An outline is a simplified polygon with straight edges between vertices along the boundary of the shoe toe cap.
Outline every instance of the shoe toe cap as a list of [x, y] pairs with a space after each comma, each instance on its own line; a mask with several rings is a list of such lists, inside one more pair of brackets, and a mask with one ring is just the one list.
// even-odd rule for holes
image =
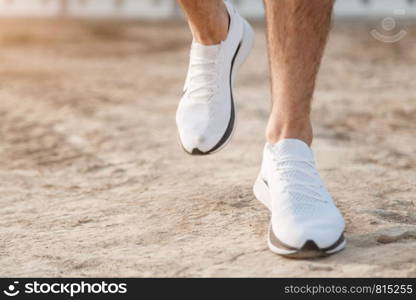
[[214, 122], [201, 120], [190, 120], [192, 121], [182, 122], [178, 123], [178, 128], [180, 141], [185, 151], [192, 154], [207, 154], [214, 149], [221, 140], [224, 134], [225, 130], [218, 122]]
[[272, 228], [273, 232], [278, 239], [287, 246], [299, 249], [303, 247], [308, 242], [312, 241], [321, 249], [327, 248], [333, 245], [340, 237], [343, 233], [344, 229], [344, 223], [342, 219], [337, 216], [332, 216], [334, 217], [323, 218], [312, 220], [288, 220], [284, 222], [272, 222]]
[[194, 130], [184, 130], [179, 133], [181, 143], [183, 147], [188, 153], [193, 154], [204, 154], [215, 146], [214, 142], [204, 133], [200, 133]]

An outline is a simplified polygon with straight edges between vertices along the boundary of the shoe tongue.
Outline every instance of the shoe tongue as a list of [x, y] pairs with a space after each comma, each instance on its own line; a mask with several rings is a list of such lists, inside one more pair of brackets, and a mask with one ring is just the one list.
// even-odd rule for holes
[[192, 56], [198, 57], [200, 58], [215, 59], [220, 48], [220, 44], [214, 45], [203, 45], [199, 43], [195, 42], [193, 42], [192, 47]]
[[302, 141], [297, 139], [284, 139], [275, 144], [268, 144], [267, 147], [276, 155], [280, 158], [284, 159], [285, 158], [300, 158], [305, 159], [314, 160], [312, 151], [308, 145]]

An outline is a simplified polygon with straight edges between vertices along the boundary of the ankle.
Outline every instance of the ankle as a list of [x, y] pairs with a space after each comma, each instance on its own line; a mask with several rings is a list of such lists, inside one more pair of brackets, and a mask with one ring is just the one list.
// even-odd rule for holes
[[269, 121], [266, 131], [266, 141], [269, 143], [274, 144], [284, 139], [297, 139], [301, 140], [310, 146], [312, 144], [313, 136], [313, 131], [310, 120], [309, 119], [305, 120], [283, 121], [274, 123]]
[[201, 28], [197, 28], [191, 25], [192, 32], [194, 40], [199, 43], [205, 45], [215, 45], [220, 43], [226, 39], [228, 34], [229, 24], [230, 21], [228, 13], [225, 11], [223, 15], [215, 16], [215, 20], [213, 20]]

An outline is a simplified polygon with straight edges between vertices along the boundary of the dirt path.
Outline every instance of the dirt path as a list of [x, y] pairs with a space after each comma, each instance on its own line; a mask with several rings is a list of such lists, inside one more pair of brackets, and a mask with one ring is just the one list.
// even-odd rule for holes
[[220, 153], [206, 158], [191, 157], [183, 153], [177, 143], [174, 116], [186, 67], [189, 36], [186, 28], [178, 24], [65, 23], [1, 21], [0, 34], [0, 174], [0, 276], [376, 276], [416, 276], [416, 136], [415, 70], [416, 66], [416, 28], [410, 28], [408, 37], [398, 44], [383, 44], [372, 39], [365, 28], [343, 24], [335, 27], [321, 73], [314, 109], [316, 139], [314, 145], [319, 167], [331, 192], [346, 218], [348, 246], [344, 252], [330, 258], [306, 261], [285, 260], [267, 251], [265, 238], [269, 214], [253, 197], [251, 189], [258, 170], [263, 142], [263, 132], [269, 108], [269, 93], [264, 40], [262, 26], [256, 28], [258, 35], [255, 50], [239, 76], [237, 87], [238, 127], [231, 144]]

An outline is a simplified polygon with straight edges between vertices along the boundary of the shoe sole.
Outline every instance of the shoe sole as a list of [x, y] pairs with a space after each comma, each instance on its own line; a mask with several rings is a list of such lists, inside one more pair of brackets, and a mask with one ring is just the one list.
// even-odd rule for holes
[[[309, 240], [300, 248], [291, 247], [278, 239], [274, 233], [270, 223], [268, 234], [268, 245], [270, 250], [274, 253], [288, 258], [301, 259], [305, 259], [323, 257], [334, 254], [344, 249], [346, 245], [346, 241], [343, 232], [336, 242], [334, 242], [331, 246], [324, 248], [319, 248], [313, 240]], [[271, 200], [268, 186], [267, 185], [259, 173], [253, 188], [253, 192], [256, 198], [271, 211]]]
[[185, 149], [181, 142], [181, 145], [185, 152], [192, 155], [207, 155], [215, 153], [223, 149], [228, 143], [231, 139], [233, 135], [235, 126], [236, 117], [235, 110], [235, 106], [233, 94], [233, 87], [235, 75], [240, 67], [244, 62], [247, 58], [254, 44], [254, 37], [255, 35], [253, 29], [247, 21], [243, 19], [244, 32], [243, 33], [243, 38], [237, 48], [231, 63], [230, 82], [231, 108], [230, 119], [226, 130], [224, 134], [220, 140], [211, 150], [204, 152], [196, 148], [190, 152]]

